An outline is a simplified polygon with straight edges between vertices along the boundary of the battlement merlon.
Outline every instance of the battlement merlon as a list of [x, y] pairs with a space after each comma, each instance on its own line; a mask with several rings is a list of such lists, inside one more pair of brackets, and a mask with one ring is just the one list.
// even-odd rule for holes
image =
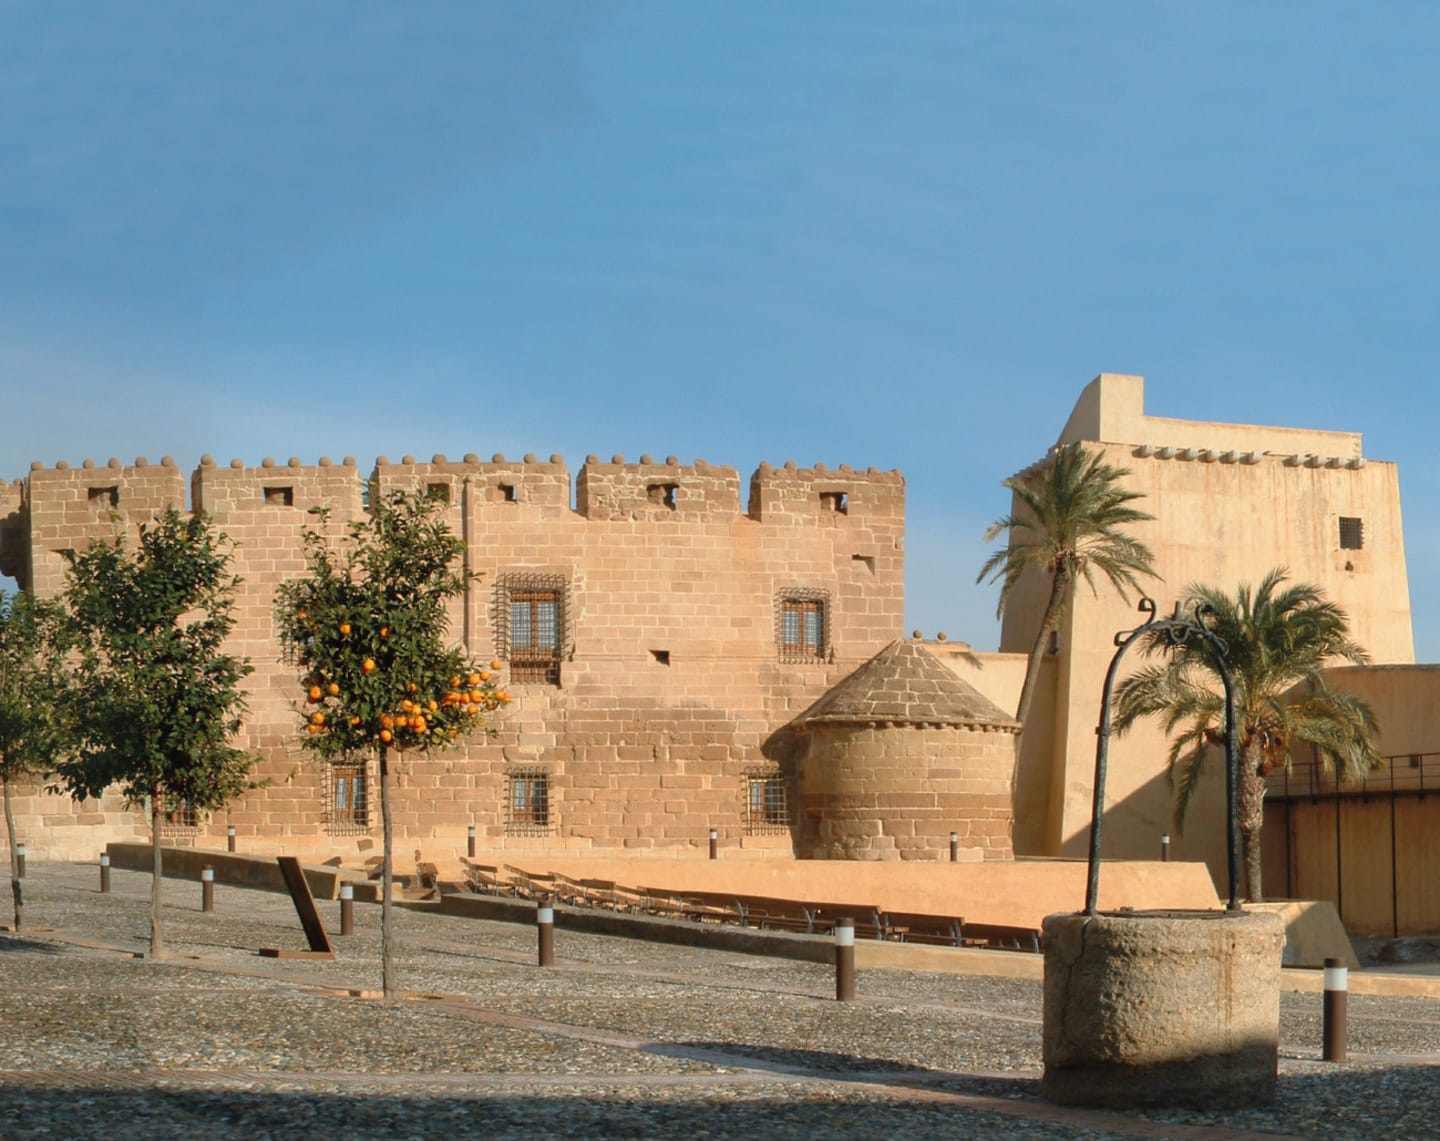
[[271, 509], [292, 509], [303, 513], [318, 507], [328, 508], [341, 520], [357, 518], [363, 513], [363, 489], [354, 458], [347, 456], [338, 466], [328, 457], [322, 457], [317, 465], [305, 466], [294, 456], [284, 466], [267, 457], [258, 467], [246, 466], [239, 458], [231, 460], [228, 467], [221, 467], [207, 454], [192, 475], [190, 483], [193, 510], [208, 514], [223, 527], [228, 522], [238, 521], [244, 512]]
[[683, 465], [672, 455], [659, 464], [646, 454], [638, 463], [626, 463], [623, 456], [616, 455], [606, 464], [593, 455], [588, 456], [576, 480], [576, 506], [578, 513], [589, 520], [664, 519], [699, 520], [706, 519], [729, 520], [740, 516], [739, 477], [734, 467], [712, 465], [697, 457], [693, 465]]
[[542, 462], [533, 454], [526, 454], [522, 460], [510, 460], [498, 452], [487, 463], [471, 452], [459, 462], [452, 462], [443, 454], [436, 454], [429, 463], [417, 462], [414, 456], [406, 456], [398, 463], [392, 463], [383, 455], [376, 460], [373, 477], [382, 493], [393, 489], [423, 486], [431, 494], [456, 507], [462, 506], [483, 513], [493, 511], [508, 512], [523, 507], [542, 513], [570, 511], [571, 478], [562, 457], [557, 454]]
[[905, 479], [899, 470], [882, 471], [871, 467], [860, 473], [844, 463], [836, 470], [820, 463], [810, 468], [802, 468], [788, 460], [781, 468], [763, 462], [751, 479], [748, 514], [754, 519], [765, 522], [799, 522], [826, 517], [846, 517], [874, 524], [892, 520], [897, 526], [903, 524]]

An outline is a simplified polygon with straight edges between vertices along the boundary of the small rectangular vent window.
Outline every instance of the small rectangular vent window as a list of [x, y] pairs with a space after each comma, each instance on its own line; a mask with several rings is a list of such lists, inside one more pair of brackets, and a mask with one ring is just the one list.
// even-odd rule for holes
[[426, 494], [427, 498], [443, 503], [449, 503], [451, 500], [450, 485], [447, 483], [429, 483], [426, 488]]
[[294, 506], [294, 491], [292, 487], [285, 486], [283, 487], [265, 487], [264, 492], [264, 500], [267, 506], [288, 507]]
[[676, 510], [678, 501], [678, 483], [656, 483], [647, 485], [647, 497], [650, 503], [671, 510]]
[[91, 506], [101, 511], [117, 508], [119, 499], [118, 487], [111, 486], [109, 487], [92, 487], [88, 489], [88, 500]]
[[840, 490], [832, 492], [821, 492], [819, 496], [822, 510], [842, 514], [848, 514], [848, 494]]
[[1358, 517], [1339, 517], [1339, 545], [1342, 550], [1358, 550], [1363, 548], [1363, 520]]

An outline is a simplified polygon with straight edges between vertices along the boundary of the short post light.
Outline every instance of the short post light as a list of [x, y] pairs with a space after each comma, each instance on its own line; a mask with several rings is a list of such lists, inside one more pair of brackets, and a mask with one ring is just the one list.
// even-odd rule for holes
[[837, 1001], [853, 1001], [856, 996], [855, 957], [855, 934], [854, 919], [850, 917], [842, 917], [837, 920], [835, 931], [835, 965], [836, 997]]
[[718, 858], [718, 832], [716, 828], [711, 828], [708, 833], [709, 849], [709, 859], [714, 860]]
[[16, 870], [17, 878], [24, 879], [26, 874], [26, 847], [24, 843], [17, 843], [15, 848], [16, 862]]
[[545, 895], [539, 901], [537, 908], [538, 956], [538, 965], [543, 968], [554, 966], [554, 915], [553, 896]]
[[957, 832], [953, 831], [949, 835], [949, 843], [950, 863], [958, 862], [959, 846], [959, 838]]
[[350, 883], [344, 883], [339, 887], [340, 910], [340, 936], [352, 936], [354, 932], [354, 886]]
[[1171, 837], [1169, 833], [1164, 833], [1161, 838], [1161, 856], [1162, 862], [1168, 862], [1170, 855], [1170, 847]]
[[109, 894], [111, 888], [111, 865], [109, 851], [100, 853], [100, 892]]
[[233, 825], [229, 825], [226, 830], [227, 838], [227, 851], [233, 853], [237, 851], [237, 828]]
[[476, 826], [472, 825], [467, 828], [467, 857], [473, 860], [477, 854], [477, 831]]
[[207, 865], [202, 868], [201, 876], [202, 886], [202, 912], [214, 912], [214, 890], [215, 872], [212, 866]]
[[1330, 1062], [1345, 1062], [1347, 1058], [1346, 1038], [1347, 1034], [1348, 969], [1343, 959], [1326, 957], [1324, 961], [1323, 1030], [1323, 1060]]

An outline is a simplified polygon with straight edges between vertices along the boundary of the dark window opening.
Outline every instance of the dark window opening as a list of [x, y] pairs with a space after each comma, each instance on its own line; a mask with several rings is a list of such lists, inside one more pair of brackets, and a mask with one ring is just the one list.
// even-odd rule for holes
[[823, 510], [844, 514], [848, 513], [848, 498], [847, 493], [840, 491], [821, 492], [819, 496], [821, 504]]
[[368, 785], [366, 769], [363, 765], [347, 764], [333, 764], [331, 768], [331, 787], [329, 801], [331, 831], [362, 831], [368, 827]]
[[1363, 548], [1363, 519], [1356, 517], [1339, 517], [1339, 543], [1341, 549], [1350, 550], [1358, 550]]
[[559, 683], [560, 649], [559, 596], [555, 590], [520, 590], [509, 592], [509, 655], [512, 682], [537, 682], [555, 685]]
[[451, 491], [449, 483], [429, 483], [426, 488], [426, 498], [448, 504], [451, 500]]
[[677, 509], [678, 497], [678, 483], [655, 483], [647, 486], [647, 497], [650, 503], [672, 510]]
[[852, 564], [858, 564], [866, 569], [872, 576], [875, 572], [876, 563], [874, 556], [855, 554], [852, 557]]
[[103, 511], [118, 507], [119, 498], [118, 487], [112, 486], [108, 487], [92, 487], [88, 489], [88, 500], [91, 506], [97, 510]]
[[498, 489], [500, 501], [513, 503], [518, 501], [517, 489], [516, 485], [502, 482], [498, 485]]
[[747, 776], [747, 797], [745, 817], [745, 831], [747, 835], [776, 834], [788, 830], [790, 821], [786, 786], [783, 778], [775, 774], [762, 774]]
[[813, 662], [825, 660], [828, 652], [828, 600], [819, 595], [781, 596], [778, 605], [778, 640], [781, 660], [788, 662]]
[[549, 831], [551, 821], [549, 778], [548, 773], [513, 773], [507, 778], [506, 835], [542, 835]]
[[670, 651], [666, 650], [650, 650], [654, 660], [660, 664], [669, 666], [670, 662]]
[[177, 806], [164, 812], [163, 817], [163, 823], [168, 829], [183, 830], [192, 830], [198, 828], [199, 824], [198, 816], [194, 803], [187, 799], [182, 799]]
[[293, 487], [287, 486], [283, 487], [264, 487], [264, 501], [269, 506], [277, 506], [290, 507], [294, 505], [294, 492]]

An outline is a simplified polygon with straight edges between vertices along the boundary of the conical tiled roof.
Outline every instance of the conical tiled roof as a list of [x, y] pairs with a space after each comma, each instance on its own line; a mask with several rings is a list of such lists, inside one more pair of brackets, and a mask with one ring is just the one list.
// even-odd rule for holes
[[917, 643], [898, 640], [890, 644], [823, 695], [797, 718], [794, 724], [876, 722], [955, 725], [1018, 730], [1019, 722], [986, 698]]

